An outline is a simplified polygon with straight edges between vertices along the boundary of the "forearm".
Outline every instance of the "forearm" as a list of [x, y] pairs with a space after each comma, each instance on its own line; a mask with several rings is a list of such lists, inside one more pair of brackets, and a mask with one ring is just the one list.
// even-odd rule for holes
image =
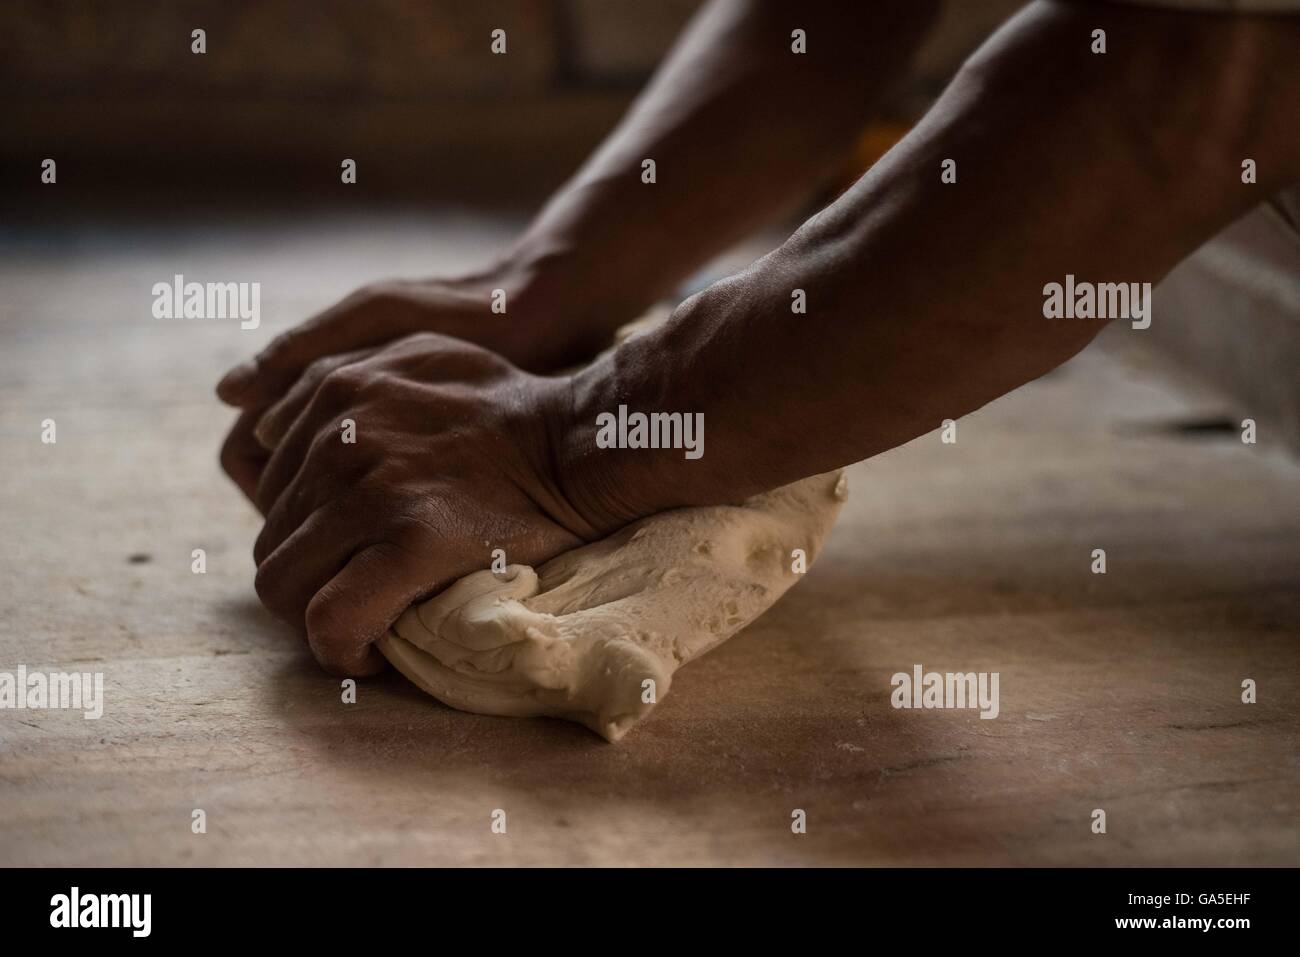
[[[1103, 321], [1043, 318], [1043, 287], [1071, 274], [1098, 282], [1155, 282], [1195, 247], [1278, 187], [1300, 177], [1300, 142], [1288, 115], [1297, 93], [1296, 70], [1286, 66], [1300, 26], [1279, 21], [1255, 31], [1219, 18], [1039, 3], [1001, 30], [964, 69], [923, 123], [846, 194], [753, 268], [685, 302], [665, 328], [633, 342], [574, 380], [574, 430], [568, 454], [583, 470], [575, 497], [587, 499], [590, 514], [639, 514], [676, 505], [729, 500], [874, 455], [956, 419], [1063, 362], [1092, 340]], [[595, 449], [591, 437], [595, 415], [623, 404], [631, 410], [702, 411], [708, 439], [703, 458], [687, 461], [680, 451]], [[1087, 51], [1092, 26], [1109, 27], [1112, 52], [1095, 57]], [[1239, 163], [1248, 156], [1259, 163], [1259, 185], [1242, 185]], [[957, 184], [940, 183], [940, 163], [958, 159]], [[793, 289], [806, 291], [807, 315], [791, 314]], [[1233, 69], [1231, 55], [1246, 50], [1248, 69]]]
[[[508, 254], [541, 286], [561, 287], [565, 321], [587, 322], [602, 336], [661, 297], [714, 254], [807, 196], [828, 172], [843, 163], [879, 96], [907, 63], [937, 4], [931, 0], [889, 0], [859, 7], [821, 0], [795, 6], [754, 0], [714, 0], [699, 13], [645, 92], [594, 155], [550, 202]], [[791, 30], [806, 30], [807, 53], [791, 52]], [[655, 183], [642, 182], [643, 160], [655, 161]]]

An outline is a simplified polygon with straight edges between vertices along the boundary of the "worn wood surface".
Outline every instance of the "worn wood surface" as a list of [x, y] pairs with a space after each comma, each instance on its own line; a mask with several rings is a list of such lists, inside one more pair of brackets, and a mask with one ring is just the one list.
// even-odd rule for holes
[[[216, 467], [216, 450], [230, 417], [210, 393], [219, 372], [285, 326], [370, 278], [427, 273], [469, 262], [504, 235], [505, 226], [451, 214], [425, 218], [323, 219], [139, 228], [115, 224], [9, 239], [1, 266], [0, 669], [102, 670], [108, 704], [99, 722], [65, 711], [0, 711], [0, 864], [1297, 864], [1297, 673], [1300, 669], [1300, 468], [1279, 451], [1166, 426], [1224, 413], [1213, 398], [1175, 389], [1160, 371], [1095, 347], [1065, 368], [962, 421], [955, 446], [933, 434], [851, 470], [852, 495], [827, 551], [805, 580], [747, 632], [681, 672], [655, 716], [616, 747], [569, 723], [470, 716], [437, 705], [393, 674], [362, 684], [355, 706], [254, 599], [250, 551], [259, 523]], [[263, 328], [243, 333], [234, 323], [152, 320], [150, 286], [179, 272], [193, 279], [263, 282]], [[889, 677], [918, 663], [929, 669], [1001, 673], [1001, 715], [891, 709]], [[1092, 548], [1107, 549], [1108, 574], [1090, 574]], [[191, 574], [191, 549], [207, 549], [208, 574]], [[1240, 703], [1240, 682], [1258, 681], [1259, 704]], [[57, 420], [57, 445], [39, 442], [43, 418]], [[1090, 833], [1092, 809], [1107, 810], [1108, 833]], [[794, 808], [807, 810], [808, 834], [790, 833]], [[192, 809], [207, 811], [208, 833], [191, 834]], [[507, 835], [490, 833], [490, 814], [507, 811]]]

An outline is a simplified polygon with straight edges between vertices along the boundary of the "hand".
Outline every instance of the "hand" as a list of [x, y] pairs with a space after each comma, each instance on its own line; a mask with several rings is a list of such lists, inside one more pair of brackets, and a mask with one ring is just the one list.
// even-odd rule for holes
[[[488, 350], [444, 336], [424, 332], [376, 349], [316, 362], [270, 413], [272, 428], [263, 435], [274, 447], [253, 494], [267, 521], [255, 547], [257, 593], [274, 614], [305, 629], [313, 653], [328, 671], [348, 675], [366, 674], [383, 666], [371, 645], [408, 606], [473, 571], [489, 567], [493, 548], [504, 548], [508, 562], [535, 564], [613, 529], [596, 525], [570, 503], [558, 472], [560, 438], [569, 430], [570, 380], [529, 375]], [[355, 422], [355, 444], [343, 442], [343, 420]]]
[[[267, 447], [256, 436], [263, 410], [280, 399], [308, 366], [321, 358], [375, 347], [416, 332], [436, 332], [482, 345], [523, 368], [544, 371], [587, 358], [605, 344], [606, 326], [614, 320], [603, 316], [604, 326], [594, 327], [584, 317], [552, 307], [565, 283], [556, 267], [545, 273], [511, 265], [499, 267], [474, 276], [452, 280], [378, 283], [361, 289], [327, 310], [274, 339], [257, 357], [229, 371], [216, 388], [221, 399], [244, 410], [233, 426], [220, 454], [223, 468], [250, 499], [269, 456]], [[490, 311], [495, 289], [505, 290], [506, 314]]]

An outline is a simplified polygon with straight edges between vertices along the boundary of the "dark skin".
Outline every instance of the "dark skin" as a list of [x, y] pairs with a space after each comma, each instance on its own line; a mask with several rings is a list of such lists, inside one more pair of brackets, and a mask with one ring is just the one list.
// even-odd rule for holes
[[[1300, 179], [1300, 142], [1292, 118], [1300, 87], [1300, 18], [1225, 17], [1039, 1], [1021, 13], [974, 55], [919, 126], [855, 185], [762, 261], [680, 305], [667, 325], [575, 375], [531, 375], [582, 355], [718, 249], [796, 200], [850, 144], [879, 88], [858, 78], [863, 61], [901, 69], [900, 37], [919, 41], [932, 12], [921, 3], [881, 3], [855, 25], [836, 4], [799, 15], [811, 50], [830, 42], [835, 52], [799, 74], [788, 51], [790, 25], [767, 5], [728, 0], [705, 11], [628, 119], [501, 261], [477, 277], [372, 289], [277, 340], [253, 365], [222, 380], [220, 395], [244, 410], [222, 455], [227, 468], [268, 518], [256, 548], [258, 592], [275, 613], [303, 627], [319, 661], [336, 674], [365, 674], [382, 664], [370, 645], [410, 603], [489, 563], [491, 548], [530, 565], [666, 507], [725, 502], [880, 453], [973, 410], [1064, 362], [1097, 335], [1101, 321], [1043, 319], [1041, 287], [1070, 273], [1100, 281], [1156, 282], [1189, 252], [1270, 193]], [[596, 450], [594, 418], [623, 402], [634, 409], [704, 412], [708, 435], [705, 457], [690, 462], [677, 450]], [[1098, 57], [1087, 49], [1093, 28], [1107, 29], [1110, 51]], [[659, 163], [659, 183], [640, 183], [640, 160], [650, 155]], [[511, 296], [508, 318], [489, 313], [493, 287]], [[1259, 184], [1242, 186], [1239, 163], [1248, 156], [1259, 165]], [[939, 182], [944, 158], [958, 159], [958, 184]], [[794, 288], [807, 292], [808, 315], [789, 311]], [[342, 420], [356, 421], [357, 444], [340, 441]], [[871, 29], [881, 16], [895, 18], [888, 32]]]
[[[255, 546], [257, 592], [269, 609], [289, 622], [303, 621], [313, 653], [328, 667], [342, 674], [365, 673], [379, 664], [368, 644], [356, 641], [356, 622], [389, 622], [414, 601], [462, 576], [469, 550], [487, 560], [492, 547], [505, 547], [512, 561], [539, 562], [596, 535], [553, 484], [546, 414], [553, 409], [557, 417], [567, 397], [563, 381], [525, 374], [496, 353], [435, 333], [417, 333], [339, 366], [325, 375], [281, 437], [262, 473], [255, 495], [267, 519]], [[356, 444], [344, 444], [339, 426], [347, 418], [358, 423]]]

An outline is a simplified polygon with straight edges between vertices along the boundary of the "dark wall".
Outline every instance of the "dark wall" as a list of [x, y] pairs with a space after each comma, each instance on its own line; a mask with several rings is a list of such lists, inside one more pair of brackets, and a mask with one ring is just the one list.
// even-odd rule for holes
[[[7, 0], [0, 16], [0, 93], [6, 128], [0, 147], [8, 185], [37, 184], [41, 159], [56, 157], [61, 187], [84, 196], [145, 186], [153, 197], [171, 190], [187, 195], [257, 192], [308, 194], [337, 187], [342, 158], [358, 160], [358, 187], [368, 195], [425, 195], [507, 202], [539, 195], [564, 177], [618, 117], [695, 7], [695, 0], [307, 0], [194, 0], [160, 3], [155, 0]], [[498, 27], [507, 31], [507, 54], [491, 54], [491, 32]], [[207, 53], [191, 53], [191, 30], [206, 30]]]

